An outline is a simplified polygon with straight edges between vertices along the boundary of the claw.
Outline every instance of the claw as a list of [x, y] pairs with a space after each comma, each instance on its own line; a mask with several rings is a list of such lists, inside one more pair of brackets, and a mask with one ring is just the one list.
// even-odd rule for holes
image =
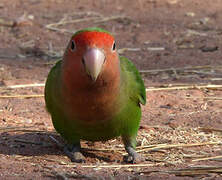
[[133, 155], [124, 156], [124, 162], [133, 164], [137, 164], [145, 161], [145, 158], [141, 155], [135, 152]]
[[64, 152], [72, 162], [83, 163], [85, 162], [85, 158], [81, 152], [80, 153], [81, 146], [80, 148], [80, 144], [76, 145], [72, 145], [71, 149], [69, 145], [66, 145], [64, 148]]

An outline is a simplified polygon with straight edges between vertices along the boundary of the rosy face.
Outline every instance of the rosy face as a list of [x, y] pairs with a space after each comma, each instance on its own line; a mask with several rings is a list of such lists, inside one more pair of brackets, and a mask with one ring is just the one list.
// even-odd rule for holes
[[[117, 71], [119, 71], [119, 60], [114, 39], [110, 34], [103, 32], [87, 31], [85, 32], [81, 32], [78, 34], [73, 36], [70, 41], [65, 54], [63, 67], [65, 75], [65, 79], [70, 82], [74, 82], [74, 80], [77, 84], [79, 80], [84, 81], [84, 83], [90, 83], [94, 82], [95, 83], [105, 79], [114, 78], [112, 77], [118, 75]], [[78, 77], [74, 76], [78, 73]], [[79, 81], [79, 86], [81, 83]]]

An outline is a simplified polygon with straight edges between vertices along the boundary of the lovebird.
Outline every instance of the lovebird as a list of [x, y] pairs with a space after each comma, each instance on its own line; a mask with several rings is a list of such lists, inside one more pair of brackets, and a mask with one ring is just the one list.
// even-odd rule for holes
[[145, 106], [146, 100], [146, 93], [143, 81], [137, 69], [133, 63], [125, 57], [118, 55], [115, 40], [111, 33], [101, 28], [97, 28], [93, 27], [80, 30], [75, 33], [71, 38], [66, 49], [62, 60], [58, 61], [50, 71], [45, 86], [45, 97], [46, 107], [51, 116], [52, 122], [55, 129], [67, 142], [64, 148], [65, 154], [74, 162], [85, 162], [85, 158], [81, 152], [80, 140], [95, 141], [106, 141], [121, 136], [125, 149], [128, 154], [125, 160], [130, 163], [136, 163], [141, 161], [142, 157], [135, 151], [136, 145], [136, 138], [139, 127], [141, 116], [141, 104]]

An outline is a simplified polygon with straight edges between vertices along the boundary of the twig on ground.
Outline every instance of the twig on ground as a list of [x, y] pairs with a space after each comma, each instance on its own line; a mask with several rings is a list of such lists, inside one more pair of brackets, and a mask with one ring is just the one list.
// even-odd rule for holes
[[197, 167], [193, 166], [195, 167], [190, 167], [186, 168], [171, 170], [157, 170], [141, 171], [136, 173], [136, 174], [140, 174], [142, 173], [147, 174], [156, 172], [157, 173], [164, 173], [175, 174], [177, 176], [188, 176], [203, 175], [207, 175], [205, 174], [209, 175], [209, 173], [221, 173], [222, 171], [222, 166], [195, 166]]
[[142, 49], [138, 48], [120, 48], [122, 49], [118, 49], [118, 53], [121, 54], [122, 54], [126, 51], [140, 51]]
[[171, 68], [161, 69], [145, 70], [141, 70], [138, 72], [143, 73], [157, 73], [161, 72], [174, 71], [180, 71], [191, 70], [206, 69], [211, 69], [218, 70], [220, 69], [221, 71], [222, 67], [222, 66], [191, 66], [193, 67], [189, 67], [175, 68]]
[[14, 127], [0, 127], [0, 131], [2, 131], [15, 130], [13, 131], [20, 130], [30, 128], [36, 127], [34, 126], [30, 126], [20, 127], [16, 126]]
[[[204, 142], [206, 143], [201, 143], [185, 144], [171, 144], [161, 145], [150, 148], [146, 148], [135, 151], [138, 152], [143, 152], [150, 151], [158, 149], [166, 149], [173, 148], [188, 147], [200, 146], [211, 145], [218, 145], [222, 144], [221, 142]], [[126, 155], [126, 153], [122, 154], [125, 155]]]
[[162, 171], [160, 172], [164, 172], [177, 175], [180, 176], [187, 176], [202, 175], [212, 173], [221, 173], [222, 171], [222, 166], [201, 166], [197, 167], [191, 167], [183, 169], [172, 170], [168, 171]]
[[44, 97], [44, 95], [42, 94], [34, 94], [30, 95], [8, 95], [0, 96], [0, 98], [35, 98]]
[[146, 88], [146, 91], [159, 91], [174, 90], [181, 90], [196, 89], [207, 89], [218, 90], [222, 90], [222, 85], [217, 85], [209, 84], [207, 85], [193, 85], [181, 86], [167, 87], [153, 88], [155, 87]]
[[195, 159], [193, 159], [192, 162], [201, 161], [205, 160], [209, 160], [222, 159], [222, 155], [218, 156], [208, 157], [203, 158]]
[[[99, 168], [97, 169], [102, 168], [128, 168], [133, 167], [131, 168], [136, 167], [149, 167], [158, 166], [162, 166], [165, 164], [163, 163], [156, 163], [150, 164], [146, 163], [148, 164], [116, 164], [100, 165], [85, 165], [79, 166], [77, 167], [87, 168]], [[78, 166], [74, 164], [69, 163], [71, 164], [67, 164], [67, 167], [76, 167]]]
[[45, 83], [35, 83], [33, 84], [24, 84], [14, 85], [4, 86], [0, 87], [1, 88], [10, 88], [11, 89], [20, 88], [35, 87], [44, 87], [45, 85]]
[[65, 165], [70, 164], [63, 161], [55, 159], [56, 158], [52, 159], [43, 157], [41, 159], [45, 160], [46, 161], [52, 162], [56, 162], [60, 164], [61, 165]]
[[24, 127], [1, 127], [0, 129], [0, 133], [1, 131], [6, 132], [22, 132], [37, 133], [49, 133], [56, 134], [55, 131], [50, 132], [42, 130], [32, 130], [28, 128], [36, 128], [36, 126], [26, 126]]
[[221, 132], [222, 134], [222, 129], [213, 128], [207, 127], [200, 127], [199, 130], [207, 132], [213, 132], [213, 131], [217, 132]]
[[190, 99], [200, 99], [213, 100], [222, 100], [222, 97], [198, 97], [192, 96], [194, 97], [185, 97], [183, 98]]
[[67, 20], [64, 18], [62, 18], [59, 22], [55, 23], [52, 23], [45, 26], [48, 29], [54, 31], [62, 32], [62, 33], [66, 32], [70, 33], [74, 33], [74, 31], [71, 31], [66, 29], [62, 29], [56, 28], [59, 26], [68, 24], [72, 24], [76, 23], [85, 22], [89, 21], [95, 23], [102, 23], [113, 20], [123, 18], [125, 18], [125, 16], [121, 15], [111, 16], [107, 17], [103, 17], [102, 15], [95, 14], [97, 15], [93, 17], [88, 17], [77, 19]]

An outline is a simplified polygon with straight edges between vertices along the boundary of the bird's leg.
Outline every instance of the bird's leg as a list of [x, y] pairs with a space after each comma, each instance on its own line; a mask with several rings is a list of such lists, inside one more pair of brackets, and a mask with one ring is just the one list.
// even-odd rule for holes
[[135, 151], [136, 145], [136, 136], [122, 136], [122, 139], [125, 146], [125, 150], [127, 151], [128, 155], [127, 157], [124, 157], [124, 161], [126, 161], [128, 163], [137, 163], [142, 162], [146, 159], [142, 158], [144, 157], [142, 156]]
[[81, 150], [81, 146], [79, 141], [78, 143], [72, 144], [67, 144], [64, 148], [64, 153], [69, 157], [72, 162], [76, 162], [80, 163], [85, 162], [85, 158], [80, 151]]

